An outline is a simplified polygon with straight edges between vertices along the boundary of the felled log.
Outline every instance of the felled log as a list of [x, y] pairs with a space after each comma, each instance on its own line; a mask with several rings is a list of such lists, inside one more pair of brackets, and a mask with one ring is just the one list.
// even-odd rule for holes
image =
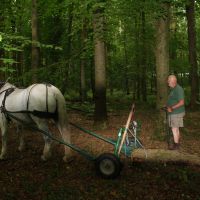
[[200, 165], [200, 157], [196, 155], [190, 154], [188, 153], [175, 150], [157, 149], [145, 149], [147, 150], [142, 149], [138, 148], [140, 149], [136, 149], [132, 152], [131, 157], [132, 161], [136, 161], [138, 160], [143, 161], [168, 162], [182, 162], [190, 164], [199, 165]]

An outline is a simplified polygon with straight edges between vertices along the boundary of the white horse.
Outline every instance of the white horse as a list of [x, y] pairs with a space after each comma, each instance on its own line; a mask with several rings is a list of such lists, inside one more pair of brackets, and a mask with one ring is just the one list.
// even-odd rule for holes
[[[17, 88], [9, 83], [2, 83], [0, 86], [0, 104], [1, 108], [0, 117], [0, 125], [2, 136], [2, 148], [1, 152], [0, 159], [5, 159], [7, 152], [7, 137], [8, 119], [18, 124], [23, 124], [22, 122], [37, 126], [40, 129], [49, 133], [48, 124], [48, 120], [47, 115], [51, 114], [58, 128], [64, 142], [70, 143], [70, 137], [69, 124], [67, 120], [66, 107], [65, 100], [62, 94], [59, 89], [51, 85], [43, 84], [36, 84], [32, 85], [25, 89], [21, 89]], [[51, 147], [52, 139], [44, 134], [43, 135], [45, 143], [43, 151], [42, 160], [47, 160], [51, 155]], [[23, 134], [20, 133], [20, 141], [18, 149], [20, 151], [22, 151], [24, 147], [24, 143]], [[65, 154], [63, 158], [65, 162], [70, 155], [71, 151], [69, 147], [65, 146]], [[16, 119], [20, 119], [20, 121], [13, 118], [6, 114], [8, 110]]]

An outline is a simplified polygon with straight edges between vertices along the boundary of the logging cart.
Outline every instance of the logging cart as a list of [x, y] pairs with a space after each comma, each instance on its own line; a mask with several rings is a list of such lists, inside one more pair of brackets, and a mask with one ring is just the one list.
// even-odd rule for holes
[[103, 153], [101, 154], [97, 157], [93, 155], [92, 155], [86, 151], [70, 144], [70, 145], [66, 144], [74, 150], [78, 152], [82, 155], [89, 160], [94, 161], [97, 174], [106, 179], [111, 179], [115, 178], [119, 176], [122, 169], [123, 164], [120, 160], [120, 155], [123, 154], [127, 157], [131, 157], [131, 155], [134, 150], [135, 149], [140, 148], [144, 148], [137, 136], [137, 132], [139, 127], [137, 122], [134, 119], [134, 117], [135, 105], [133, 104], [126, 123], [125, 127], [120, 128], [117, 135], [117, 139], [115, 140], [108, 138], [102, 136], [96, 133], [89, 130], [87, 130], [75, 124], [71, 123], [70, 124], [80, 130], [101, 140], [114, 146], [114, 152], [112, 153]]

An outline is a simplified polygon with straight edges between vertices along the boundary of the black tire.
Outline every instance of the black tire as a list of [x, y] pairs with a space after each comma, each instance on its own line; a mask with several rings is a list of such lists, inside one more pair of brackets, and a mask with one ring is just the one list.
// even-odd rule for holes
[[102, 154], [97, 158], [95, 162], [95, 166], [97, 174], [101, 176], [102, 178], [109, 179], [113, 179], [119, 176], [122, 169], [122, 163], [121, 163], [119, 158], [115, 155], [111, 153], [105, 153], [103, 154]]

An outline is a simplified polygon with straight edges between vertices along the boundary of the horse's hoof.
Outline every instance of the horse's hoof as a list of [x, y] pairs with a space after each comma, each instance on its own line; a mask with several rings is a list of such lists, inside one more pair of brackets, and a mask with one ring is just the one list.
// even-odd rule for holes
[[0, 155], [0, 160], [5, 160], [6, 158], [6, 156], [4, 155]]
[[41, 156], [41, 160], [45, 162], [45, 161], [49, 160], [43, 155]]
[[25, 147], [23, 146], [24, 147], [20, 147], [22, 146], [18, 147], [18, 151], [20, 152], [24, 151]]

